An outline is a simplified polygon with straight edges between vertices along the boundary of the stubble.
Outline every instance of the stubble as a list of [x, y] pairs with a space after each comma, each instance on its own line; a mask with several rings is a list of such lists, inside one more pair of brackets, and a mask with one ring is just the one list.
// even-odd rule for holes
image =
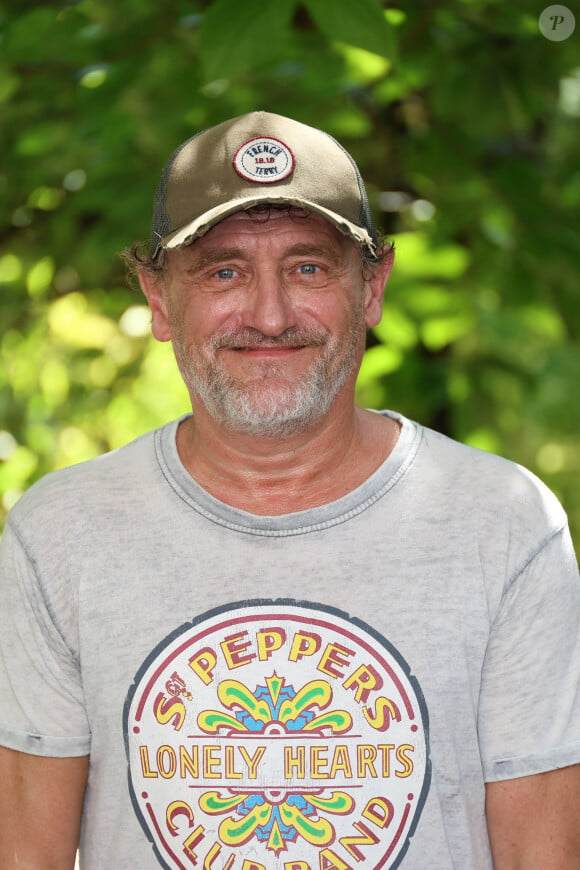
[[[179, 369], [192, 397], [195, 411], [196, 400], [202, 403], [215, 422], [230, 430], [262, 437], [288, 437], [304, 431], [315, 424], [327, 414], [356, 365], [365, 325], [362, 304], [358, 304], [353, 312], [353, 319], [346, 335], [335, 337], [322, 328], [293, 327], [273, 339], [252, 328], [226, 332], [212, 337], [201, 349], [186, 340], [181, 321], [170, 312], [174, 351]], [[284, 361], [259, 361], [252, 375], [244, 379], [235, 376], [227, 370], [220, 356], [224, 349], [257, 347], [261, 345], [287, 347], [314, 347], [316, 359], [299, 375], [286, 373]]]

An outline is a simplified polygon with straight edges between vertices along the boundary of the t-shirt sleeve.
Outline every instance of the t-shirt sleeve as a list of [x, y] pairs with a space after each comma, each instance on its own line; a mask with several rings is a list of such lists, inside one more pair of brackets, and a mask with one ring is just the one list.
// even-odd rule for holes
[[580, 585], [577, 565], [567, 527], [553, 535], [508, 583], [492, 624], [482, 677], [478, 722], [484, 776], [486, 781], [499, 781], [543, 772], [580, 762]]
[[90, 750], [90, 733], [84, 705], [78, 653], [59, 626], [59, 617], [42, 587], [33, 565], [9, 524], [5, 529], [0, 548], [0, 745], [26, 753], [44, 756], [69, 757], [88, 754]]

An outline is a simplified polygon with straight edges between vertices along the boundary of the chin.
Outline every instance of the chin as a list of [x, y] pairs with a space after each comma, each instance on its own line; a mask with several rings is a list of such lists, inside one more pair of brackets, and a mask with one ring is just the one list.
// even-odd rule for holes
[[335, 392], [315, 390], [308, 395], [296, 394], [296, 388], [283, 390], [264, 391], [262, 384], [257, 395], [251, 395], [251, 391], [239, 391], [235, 397], [230, 395], [229, 399], [221, 406], [215, 419], [230, 430], [252, 434], [258, 437], [286, 437], [305, 431], [319, 421], [328, 411], [335, 397]]

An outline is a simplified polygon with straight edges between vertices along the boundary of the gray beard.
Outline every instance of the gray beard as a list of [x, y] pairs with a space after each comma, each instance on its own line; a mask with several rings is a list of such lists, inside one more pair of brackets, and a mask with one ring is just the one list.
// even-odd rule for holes
[[263, 363], [256, 378], [241, 384], [231, 375], [215, 362], [220, 347], [247, 346], [259, 346], [265, 339], [258, 331], [245, 329], [238, 332], [216, 337], [210, 343], [211, 359], [201, 358], [198, 352], [182, 340], [179, 329], [175, 329], [173, 343], [175, 356], [183, 378], [193, 397], [197, 397], [215, 422], [230, 430], [260, 437], [283, 438], [303, 432], [325, 416], [354, 368], [361, 339], [361, 314], [353, 322], [348, 341], [341, 345], [322, 331], [291, 329], [277, 339], [267, 338], [268, 345], [295, 346], [301, 344], [315, 344], [323, 348], [320, 354], [307, 371], [293, 381], [281, 376], [281, 366], [276, 363]]

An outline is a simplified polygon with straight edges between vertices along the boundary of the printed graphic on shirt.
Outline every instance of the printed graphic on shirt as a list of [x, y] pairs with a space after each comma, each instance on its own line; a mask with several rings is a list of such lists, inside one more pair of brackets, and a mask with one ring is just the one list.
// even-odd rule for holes
[[430, 781], [427, 716], [420, 688], [400, 654], [368, 626], [332, 608], [287, 601], [256, 601], [219, 608], [180, 628], [155, 649], [138, 674], [125, 704], [125, 734], [133, 805], [163, 867], [226, 870], [349, 870], [360, 865], [369, 868], [395, 868], [401, 863], [423, 807]]

